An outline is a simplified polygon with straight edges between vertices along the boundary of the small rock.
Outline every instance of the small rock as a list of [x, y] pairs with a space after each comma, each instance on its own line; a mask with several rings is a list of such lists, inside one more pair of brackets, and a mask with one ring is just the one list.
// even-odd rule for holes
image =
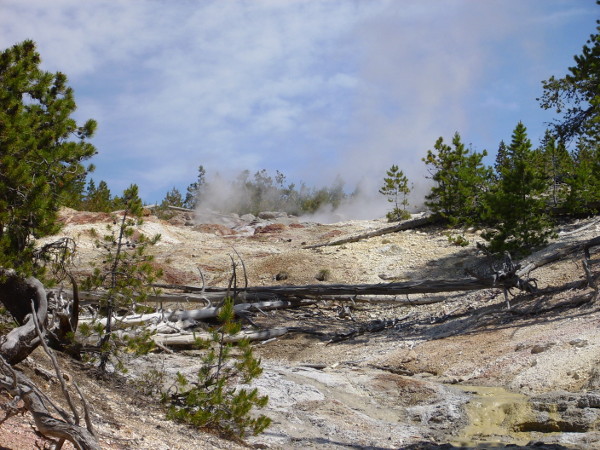
[[578, 338], [577, 338], [570, 341], [569, 340], [569, 344], [577, 348], [582, 348], [588, 345], [588, 341], [584, 339]]
[[258, 217], [261, 219], [266, 220], [270, 220], [279, 218], [283, 218], [287, 217], [287, 213], [283, 212], [265, 211], [261, 212], [259, 212]]
[[537, 344], [532, 347], [531, 352], [533, 354], [538, 354], [544, 352], [548, 350], [555, 345], [557, 344], [553, 342], [548, 342], [550, 343], [541, 344]]
[[275, 280], [280, 281], [286, 280], [290, 277], [289, 276], [288, 272], [284, 271], [282, 271], [275, 275]]
[[401, 362], [403, 363], [407, 363], [416, 360], [418, 357], [417, 353], [413, 350], [409, 350], [403, 355], [402, 354]]

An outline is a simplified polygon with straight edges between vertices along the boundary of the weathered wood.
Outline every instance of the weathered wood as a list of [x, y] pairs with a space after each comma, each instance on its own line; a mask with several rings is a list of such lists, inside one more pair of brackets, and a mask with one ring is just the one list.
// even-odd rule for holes
[[364, 334], [382, 331], [386, 329], [395, 327], [399, 322], [407, 318], [408, 316], [402, 318], [388, 319], [379, 319], [364, 323], [346, 332], [336, 333], [327, 343], [327, 345], [338, 342], [345, 341]]
[[292, 286], [249, 287], [245, 290], [246, 298], [258, 294], [266, 294], [301, 297], [312, 297], [319, 298], [323, 296], [366, 295], [382, 295], [386, 296], [395, 295], [417, 294], [477, 290], [493, 287], [493, 279], [483, 280], [472, 278], [446, 280], [442, 279], [436, 280], [418, 280], [402, 282], [367, 284], [323, 284]]
[[587, 260], [591, 259], [590, 249], [593, 247], [600, 246], [600, 236], [597, 237], [586, 242], [583, 247], [585, 256]]
[[167, 208], [175, 211], [186, 212], [194, 213], [194, 210], [186, 208], [173, 206], [169, 205]]
[[40, 343], [37, 334], [34, 323], [30, 315], [31, 311], [30, 301], [34, 301], [35, 313], [40, 323], [46, 323], [47, 315], [47, 301], [46, 292], [41, 282], [33, 277], [24, 278], [18, 275], [14, 270], [0, 269], [0, 277], [2, 281], [0, 285], [0, 300], [15, 319], [21, 325], [13, 329], [0, 339], [0, 355], [10, 364], [17, 364], [28, 356]]
[[[115, 326], [120, 327], [131, 327], [166, 320], [170, 322], [174, 322], [190, 320], [202, 320], [216, 317], [221, 307], [207, 307], [202, 309], [170, 311], [163, 311], [147, 314], [139, 314], [117, 317], [114, 318]], [[234, 305], [234, 313], [237, 315], [242, 315], [246, 313], [305, 306], [315, 303], [315, 300], [278, 300], [253, 303], [243, 303]], [[106, 318], [100, 319], [95, 319], [81, 318], [80, 323], [95, 323], [106, 326]]]
[[394, 225], [377, 230], [361, 234], [324, 243], [310, 245], [302, 247], [305, 249], [312, 249], [326, 246], [341, 245], [343, 244], [357, 242], [361, 240], [410, 229], [414, 229], [434, 223], [439, 220], [437, 216], [432, 215], [428, 215], [420, 218], [406, 220]]
[[22, 373], [12, 368], [2, 356], [0, 356], [0, 387], [6, 390], [14, 397], [22, 399], [26, 408], [33, 416], [37, 429], [45, 436], [69, 440], [77, 449], [92, 450], [101, 449], [92, 433], [85, 428], [54, 417], [50, 414], [46, 406], [49, 402], [47, 398], [36, 386], [31, 380]]
[[[253, 312], [257, 312], [269, 310], [291, 308], [310, 305], [316, 302], [313, 300], [277, 300], [273, 301], [267, 301], [256, 303], [243, 303], [234, 305], [234, 313], [237, 315]], [[210, 307], [201, 309], [177, 311], [170, 315], [168, 320], [172, 322], [183, 320], [201, 320], [216, 317], [220, 309], [219, 307]]]
[[[151, 337], [158, 344], [169, 347], [184, 348], [190, 348], [194, 347], [196, 340], [199, 339], [208, 340], [212, 338], [212, 334], [205, 332], [184, 334], [158, 334]], [[291, 330], [287, 327], [277, 327], [275, 328], [255, 331], [253, 330], [243, 331], [234, 335], [224, 337], [224, 342], [238, 342], [244, 339], [252, 341], [266, 340], [284, 335]]]
[[[504, 286], [496, 283], [491, 279], [464, 278], [455, 280], [419, 280], [403, 282], [368, 284], [323, 284], [290, 286], [261, 286], [251, 287], [238, 291], [237, 300], [242, 302], [239, 307], [239, 311], [256, 307], [261, 308], [260, 304], [251, 307], [246, 305], [262, 302], [267, 309], [269, 304], [281, 304], [275, 308], [291, 307], [302, 300], [354, 301], [353, 300], [374, 302], [378, 301], [395, 303], [418, 304], [437, 303], [439, 299], [394, 299], [389, 297], [404, 296], [411, 294], [425, 294], [477, 290]], [[203, 301], [209, 296], [211, 303], [217, 304], [231, 294], [227, 288], [213, 288], [212, 292], [203, 294], [199, 296], [195, 294], [162, 294], [158, 296], [148, 296], [146, 302], [181, 303], [191, 303]], [[98, 301], [102, 294], [95, 292], [80, 292], [80, 299]], [[369, 299], [365, 296], [382, 296], [387, 298], [381, 300]], [[211, 318], [213, 314], [207, 312], [213, 307], [203, 308], [207, 311], [199, 314], [209, 314]], [[513, 287], [518, 285], [507, 280], [508, 287]]]
[[590, 259], [590, 248], [600, 245], [600, 236], [589, 240], [581, 241], [562, 247], [557, 251], [549, 255], [547, 255], [531, 262], [521, 269], [516, 272], [517, 276], [521, 277], [525, 276], [535, 269], [559, 260], [573, 253], [583, 250], [587, 258]]
[[[75, 422], [61, 409], [54, 406], [63, 420], [52, 417], [47, 406], [53, 404], [36, 386], [32, 381], [12, 366], [23, 360], [41, 343], [47, 316], [47, 299], [46, 292], [41, 282], [33, 277], [23, 278], [13, 270], [0, 269], [0, 299], [20, 325], [1, 338], [0, 346], [0, 388], [7, 391], [14, 397], [22, 400], [27, 410], [32, 414], [37, 428], [43, 435], [71, 441], [77, 449], [101, 449], [90, 430], [77, 426], [78, 414], [72, 403], [69, 403], [74, 413]], [[59, 370], [56, 376], [60, 376]], [[44, 348], [48, 351], [44, 343]]]

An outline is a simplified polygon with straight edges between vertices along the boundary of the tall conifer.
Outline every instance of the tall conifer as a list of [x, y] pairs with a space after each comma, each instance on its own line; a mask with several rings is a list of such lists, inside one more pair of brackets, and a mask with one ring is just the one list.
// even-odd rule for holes
[[487, 152], [478, 153], [469, 151], [462, 142], [459, 133], [455, 133], [452, 142], [452, 146], [445, 144], [442, 137], [438, 138], [434, 146], [434, 151], [428, 150], [427, 156], [423, 160], [430, 168], [431, 178], [435, 183], [430, 192], [426, 197], [426, 205], [435, 213], [440, 215], [452, 225], [463, 225], [478, 221], [481, 209], [483, 194], [487, 189], [491, 171], [483, 165], [482, 160]]
[[497, 186], [487, 195], [487, 205], [486, 218], [491, 224], [491, 229], [482, 235], [489, 241], [489, 250], [493, 252], [509, 251], [516, 255], [529, 253], [536, 247], [545, 243], [552, 234], [552, 230], [547, 211], [548, 207], [547, 202], [543, 196], [546, 190], [546, 184], [541, 173], [536, 167], [531, 143], [527, 136], [526, 128], [520, 121], [513, 132], [511, 144], [506, 148], [506, 159], [499, 169]]
[[95, 148], [85, 140], [92, 136], [97, 124], [91, 119], [80, 127], [71, 116], [76, 108], [73, 91], [67, 84], [67, 77], [59, 72], [53, 74], [39, 69], [41, 59], [33, 41], [27, 40], [0, 53], [0, 265], [7, 267], [18, 267], [27, 271], [31, 261], [33, 244], [32, 237], [51, 234], [57, 231], [57, 212], [62, 201], [81, 188], [81, 181], [85, 179], [86, 169], [81, 163], [96, 153]]

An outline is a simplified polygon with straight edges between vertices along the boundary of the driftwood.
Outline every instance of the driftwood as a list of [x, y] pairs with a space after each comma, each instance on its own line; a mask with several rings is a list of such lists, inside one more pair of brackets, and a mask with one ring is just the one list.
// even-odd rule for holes
[[414, 229], [434, 223], [439, 220], [437, 216], [430, 215], [418, 218], [403, 221], [395, 225], [362, 234], [324, 243], [305, 246], [302, 248], [307, 249], [312, 249], [326, 246], [341, 245], [343, 244], [357, 242], [361, 240], [410, 229]]

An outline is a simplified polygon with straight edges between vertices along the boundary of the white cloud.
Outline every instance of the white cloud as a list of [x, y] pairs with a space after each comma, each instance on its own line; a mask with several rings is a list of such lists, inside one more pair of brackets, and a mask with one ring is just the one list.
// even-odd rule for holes
[[282, 0], [168, 2], [156, 0], [53, 0], [2, 0], [0, 7], [0, 46], [6, 47], [27, 38], [36, 40], [46, 68], [64, 71], [74, 85], [81, 118], [93, 117], [99, 120], [97, 176], [115, 183], [114, 192], [135, 181], [153, 199], [175, 185], [184, 186], [194, 180], [199, 163], [211, 172], [281, 168], [292, 179], [327, 185], [339, 172], [351, 189], [363, 177], [374, 189], [390, 164], [397, 163], [417, 179], [424, 170], [420, 158], [440, 134], [449, 137], [457, 130], [468, 140], [470, 133], [495, 137], [495, 113], [509, 116], [527, 100], [519, 89], [510, 88], [545, 69], [543, 64], [531, 67], [531, 55], [549, 51], [543, 38], [531, 30], [532, 21], [557, 26], [577, 17], [581, 8], [554, 1], [489, 0], [481, 3], [470, 0], [354, 0]]

